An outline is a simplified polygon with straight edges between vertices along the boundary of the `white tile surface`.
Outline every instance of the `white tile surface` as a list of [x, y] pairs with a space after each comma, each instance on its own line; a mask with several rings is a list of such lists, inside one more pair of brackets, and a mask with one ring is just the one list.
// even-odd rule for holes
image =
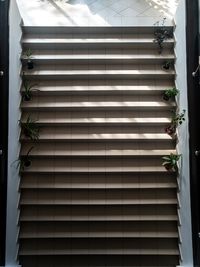
[[109, 8], [110, 7], [106, 7], [103, 9], [99, 12], [98, 11], [98, 15], [99, 15], [105, 19], [106, 21], [106, 17], [112, 16], [116, 16], [119, 14], [117, 12]]
[[125, 1], [121, 0], [116, 1], [115, 3], [110, 6], [110, 9], [114, 10], [119, 13], [125, 9], [126, 9], [126, 6]]
[[34, 25], [43, 26], [47, 25], [52, 26], [58, 26], [60, 25], [67, 26], [125, 26], [150, 25], [159, 19], [162, 19], [165, 15], [169, 21], [165, 24], [170, 24], [177, 5], [179, 0], [106, 0], [35, 0], [30, 1], [24, 0], [17, 0], [20, 12], [22, 16], [25, 25]]
[[120, 13], [121, 15], [125, 17], [129, 16], [132, 17], [130, 16], [135, 16], [139, 15], [139, 12], [136, 10], [132, 8], [129, 7], [127, 8], [121, 12]]

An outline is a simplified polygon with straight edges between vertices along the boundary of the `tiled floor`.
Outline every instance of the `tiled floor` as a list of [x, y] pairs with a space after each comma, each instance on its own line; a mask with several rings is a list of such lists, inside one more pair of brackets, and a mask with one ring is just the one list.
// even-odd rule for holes
[[17, 0], [23, 19], [25, 25], [46, 25], [85, 26], [122, 26], [151, 25], [164, 17], [168, 19], [166, 23], [170, 24], [176, 9], [179, 0], [102, 0], [35, 0], [31, 1], [23, 0]]

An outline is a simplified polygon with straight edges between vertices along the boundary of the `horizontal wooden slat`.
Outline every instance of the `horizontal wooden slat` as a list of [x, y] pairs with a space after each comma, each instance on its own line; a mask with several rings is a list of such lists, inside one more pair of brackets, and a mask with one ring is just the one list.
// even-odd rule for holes
[[96, 189], [100, 189], [104, 190], [109, 189], [129, 189], [162, 188], [177, 188], [176, 176], [171, 173], [163, 173], [162, 175], [150, 174], [135, 175], [131, 174], [93, 174], [95, 175], [87, 174], [83, 174], [57, 175], [53, 174], [45, 175], [43, 174], [39, 175], [29, 174], [23, 175], [20, 188], [30, 188], [35, 189], [39, 188], [66, 189], [84, 189], [82, 190], [89, 189], [91, 190]]
[[[160, 149], [154, 149], [158, 146], [155, 141], [151, 140], [151, 143], [147, 144], [144, 142], [136, 142], [140, 141], [140, 137], [135, 139], [137, 141], [134, 143], [130, 143], [124, 142], [123, 144], [113, 143], [112, 139], [117, 140], [123, 139], [130, 140], [134, 139], [135, 135], [127, 134], [100, 134], [98, 137], [96, 133], [89, 135], [68, 135], [66, 134], [63, 138], [71, 140], [72, 139], [78, 140], [79, 139], [83, 141], [83, 143], [69, 143], [67, 144], [62, 142], [60, 143], [52, 144], [44, 143], [34, 146], [34, 143], [32, 141], [34, 148], [31, 153], [31, 157], [70, 157], [110, 157], [122, 157], [120, 156], [129, 157], [159, 157], [167, 155], [171, 153], [176, 153], [173, 147], [173, 142], [166, 143], [160, 145]], [[96, 139], [101, 139], [99, 140], [109, 139], [110, 143], [106, 144], [98, 143], [84, 143], [84, 140], [88, 140], [91, 141]], [[29, 143], [26, 145], [24, 145], [21, 151], [21, 155], [24, 156], [26, 155], [29, 148], [31, 147]], [[142, 140], [151, 136], [150, 136], [144, 134], [141, 136]], [[54, 137], [50, 138], [46, 138], [54, 140]], [[161, 135], [160, 140], [164, 139]], [[44, 136], [41, 137], [44, 138]]]
[[48, 159], [44, 158], [42, 161], [39, 159], [31, 158], [31, 163], [30, 167], [25, 168], [23, 171], [29, 173], [34, 172], [39, 173], [39, 172], [43, 173], [47, 172], [48, 173], [52, 172], [54, 173], [58, 172], [63, 173], [78, 172], [88, 173], [92, 172], [96, 173], [101, 172], [117, 172], [121, 173], [128, 172], [137, 172], [141, 173], [150, 172], [166, 172], [165, 168], [162, 165], [161, 167], [162, 161], [161, 157], [153, 158], [137, 158], [139, 159], [133, 158], [131, 159], [126, 157], [116, 158], [108, 157], [105, 161], [100, 158], [82, 158], [60, 159], [56, 158]]
[[155, 96], [149, 95], [142, 95], [142, 100], [140, 95], [128, 95], [124, 94], [118, 95], [108, 95], [107, 94], [106, 99], [104, 95], [93, 95], [87, 96], [76, 94], [77, 95], [67, 96], [40, 96], [36, 96], [31, 100], [33, 101], [24, 101], [23, 105], [32, 105], [38, 102], [39, 103], [43, 103], [47, 104], [48, 103], [55, 102], [55, 104], [69, 103], [88, 102], [100, 104], [101, 103], [105, 103], [105, 105], [108, 103], [112, 103], [116, 105], [118, 104], [120, 108], [121, 103], [122, 104], [126, 104], [127, 102], [127, 105], [136, 102], [136, 103], [139, 101], [147, 103], [147, 104], [153, 102], [158, 103], [162, 103], [161, 106], [169, 106], [169, 107], [174, 105], [173, 101], [163, 101], [162, 96], [158, 95], [153, 95]]
[[35, 102], [28, 103], [24, 103], [21, 105], [21, 109], [24, 110], [30, 110], [28, 111], [35, 110], [74, 110], [72, 109], [79, 110], [92, 110], [90, 109], [97, 110], [105, 109], [110, 110], [108, 109], [115, 110], [124, 110], [128, 109], [139, 110], [159, 110], [168, 109], [166, 110], [172, 109], [176, 106], [172, 105], [170, 105], [163, 102], [127, 102], [129, 101], [120, 103], [113, 102], [77, 102], [65, 103], [67, 102], [57, 103], [52, 101], [52, 102], [47, 103], [43, 102], [33, 103]]
[[[22, 45], [24, 49], [30, 48], [33, 49], [65, 49], [69, 48], [70, 49], [74, 48], [79, 49], [86, 49], [90, 48], [94, 49], [99, 48], [136, 48], [134, 49], [140, 48], [144, 48], [142, 49], [148, 48], [157, 50], [158, 45], [153, 42], [154, 38], [140, 38], [136, 37], [130, 38], [103, 38], [102, 39], [100, 35], [99, 38], [88, 38], [84, 39], [76, 38], [65, 38], [59, 37], [55, 38], [51, 38], [50, 39], [48, 35], [46, 38], [41, 38], [35, 37], [31, 38], [26, 38], [26, 37], [22, 39]], [[174, 39], [169, 39], [164, 42], [163, 47], [168, 49], [174, 47]]]
[[[144, 133], [140, 134], [120, 133], [116, 134], [112, 133], [104, 133], [91, 133], [73, 134], [66, 133], [61, 130], [61, 131], [55, 127], [53, 131], [49, 131], [46, 129], [41, 130], [38, 142], [47, 141], [70, 142], [81, 142], [79, 141], [86, 142], [110, 142], [110, 141], [114, 142], [118, 141], [123, 142], [127, 142], [128, 140], [133, 141], [142, 141], [146, 142], [151, 141], [149, 142], [164, 141], [172, 142], [172, 139], [168, 134], [164, 133]], [[20, 141], [28, 141], [29, 139], [28, 137], [22, 136]]]
[[81, 233], [83, 232], [75, 233], [66, 233], [64, 232], [56, 233], [52, 231], [48, 232], [38, 233], [34, 233], [32, 230], [31, 234], [22, 234], [19, 239], [35, 239], [40, 238], [44, 239], [57, 238], [65, 239], [66, 238], [76, 239], [81, 238], [97, 239], [108, 238], [147, 238], [166, 239], [164, 238], [171, 239], [178, 239], [178, 235], [176, 230], [176, 232], [168, 232], [164, 233], [155, 231], [155, 232], [142, 233], [138, 232], [125, 232], [117, 233], [107, 232], [99, 233], [95, 232], [91, 233], [92, 232]]
[[156, 74], [158, 80], [159, 79], [174, 79], [175, 77], [175, 72], [173, 71], [165, 72], [161, 70], [142, 70], [138, 72], [137, 70], [119, 70], [121, 71], [113, 70], [80, 70], [76, 70], [72, 71], [68, 70], [60, 70], [56, 71], [52, 70], [47, 70], [43, 69], [45, 70], [31, 71], [27, 72], [25, 76], [26, 76], [27, 79], [36, 79], [40, 80], [45, 79], [54, 80], [59, 79], [63, 79], [63, 78], [71, 80], [82, 79], [119, 79], [119, 78], [124, 79], [154, 79]]
[[[70, 64], [78, 65], [83, 64], [96, 64], [94, 65], [101, 64], [114, 64], [112, 65], [121, 64], [153, 64], [151, 63], [159, 64], [163, 65], [165, 62], [169, 60], [173, 62], [174, 60], [174, 56], [170, 55], [161, 56], [159, 57], [156, 55], [101, 55], [90, 55], [92, 54], [86, 55], [67, 55], [63, 54], [63, 53], [59, 55], [59, 51], [55, 54], [57, 55], [47, 54], [42, 54], [42, 55], [34, 53], [33, 59], [34, 63], [38, 65], [49, 64], [59, 65], [60, 64], [66, 64], [66, 61]], [[27, 64], [27, 59], [23, 57], [21, 59], [23, 63], [23, 64]]]
[[96, 167], [92, 167], [86, 168], [88, 167], [76, 167], [78, 168], [72, 167], [72, 168], [61, 166], [62, 167], [57, 166], [53, 167], [49, 166], [50, 162], [46, 166], [45, 162], [43, 165], [45, 166], [39, 166], [39, 161], [33, 160], [32, 166], [23, 170], [22, 169], [22, 173], [40, 173], [38, 174], [45, 173], [43, 174], [52, 173], [162, 173], [167, 171], [162, 167], [153, 166], [145, 167], [147, 166], [141, 167], [110, 167], [104, 168]]
[[[110, 239], [112, 238], [103, 240], [101, 239], [97, 241], [92, 239], [87, 244], [85, 239], [80, 239], [66, 240], [60, 239], [58, 243], [56, 239], [50, 240], [47, 244], [45, 240], [24, 240], [21, 242], [22, 246], [21, 250], [20, 255], [66, 255], [74, 255], [72, 254], [81, 255], [104, 255], [108, 254], [113, 255], [178, 255], [178, 250], [177, 246], [176, 241], [172, 240], [167, 240], [159, 239], [161, 240], [147, 239], [126, 239], [123, 243], [123, 249], [121, 246], [120, 238], [118, 243], [115, 239]], [[57, 245], [55, 248], [55, 241]]]
[[20, 236], [21, 239], [44, 238], [178, 238], [177, 230], [177, 226], [175, 222], [133, 222], [118, 222], [114, 221], [110, 222], [56, 222], [36, 222], [38, 223], [27, 222], [21, 223], [22, 230]]
[[[54, 37], [56, 33], [57, 34], [64, 34], [65, 36], [68, 34], [73, 34], [73, 36], [77, 33], [79, 37], [80, 36], [87, 34], [87, 35], [91, 34], [92, 36], [101, 34], [104, 38], [106, 34], [109, 36], [117, 34], [117, 36], [121, 35], [122, 34], [137, 34], [137, 38], [139, 35], [143, 36], [146, 34], [153, 34], [155, 30], [155, 26], [150, 25], [146, 26], [142, 26], [138, 25], [137, 27], [133, 26], [111, 26], [113, 27], [107, 26], [75, 26], [41, 26], [30, 26], [22, 25], [22, 29], [24, 34], [37, 34], [37, 35], [41, 34], [42, 37], [47, 34], [53, 34]], [[166, 25], [165, 28], [167, 30], [173, 30], [173, 26], [171, 25]]]
[[115, 266], [116, 267], [120, 267], [122, 266], [129, 267], [133, 266], [138, 267], [138, 266], [145, 267], [153, 267], [158, 266], [158, 262], [160, 267], [170, 267], [179, 265], [179, 260], [178, 256], [166, 255], [144, 255], [140, 256], [134, 255], [115, 255], [114, 257], [110, 255], [104, 255], [103, 257], [100, 255], [78, 255], [78, 257], [75, 255], [66, 256], [61, 255], [45, 256], [40, 256], [38, 255], [33, 257], [31, 256], [26, 256], [20, 257], [22, 264], [31, 267], [35, 267], [36, 265], [39, 267], [53, 267], [55, 266], [60, 267], [64, 267], [69, 265], [75, 267], [84, 267], [88, 266], [88, 260], [92, 266], [105, 267], [103, 266], [111, 267]]
[[145, 221], [149, 222], [164, 221], [168, 222], [173, 221], [178, 221], [176, 206], [172, 204], [168, 205], [159, 205], [158, 203], [150, 207], [147, 203], [147, 205], [142, 205], [142, 209], [139, 204], [137, 205], [128, 205], [130, 206], [120, 205], [111, 206], [105, 205], [101, 205], [95, 206], [95, 210], [93, 206], [85, 205], [74, 205], [73, 208], [69, 206], [64, 206], [44, 205], [39, 206], [35, 205], [24, 206], [21, 211], [21, 215], [20, 220], [25, 222], [32, 221], [38, 222], [43, 221], [50, 222], [69, 221], [73, 222], [80, 221], [92, 222], [101, 221], [116, 221], [120, 223], [122, 221], [128, 221], [132, 222], [137, 221]]
[[170, 88], [174, 87], [174, 82], [168, 79], [160, 81], [150, 80], [122, 80], [124, 81], [118, 80], [113, 81], [111, 80], [103, 81], [105, 80], [79, 80], [71, 81], [67, 80], [43, 81], [32, 81], [33, 84], [35, 84], [35, 89], [39, 90], [31, 92], [35, 95], [44, 95], [44, 94], [48, 96], [53, 95], [65, 94], [70, 95], [85, 95], [83, 94], [90, 95], [121, 95], [119, 94], [128, 95], [146, 95], [161, 95], [166, 88]]
[[[148, 133], [147, 131], [156, 133], [157, 126], [163, 127], [169, 125], [171, 121], [170, 118], [70, 118], [64, 118], [61, 114], [60, 118], [57, 111], [57, 117], [53, 114], [44, 114], [39, 115], [39, 118], [35, 123], [40, 126], [49, 126], [53, 127], [60, 126], [71, 125], [71, 128], [73, 125], [78, 126], [94, 126], [92, 127], [101, 126], [106, 126], [108, 127], [112, 125], [112, 127], [121, 125], [128, 126], [135, 126], [141, 130], [140, 132], [146, 131], [146, 133]], [[133, 127], [132, 129], [132, 133], [136, 132], [135, 131]], [[26, 123], [26, 120], [23, 120], [22, 123]], [[146, 128], [148, 126], [154, 126], [149, 129], [149, 128], [150, 127]], [[37, 117], [37, 113], [36, 116], [34, 117]], [[141, 127], [144, 126], [143, 128]]]
[[174, 190], [164, 189], [159, 189], [155, 190], [151, 189], [144, 189], [140, 191], [132, 189], [120, 190], [121, 189], [112, 190], [108, 189], [104, 191], [98, 189], [94, 190], [87, 190], [83, 191], [78, 189], [73, 191], [69, 190], [49, 189], [42, 189], [35, 191], [30, 189], [22, 190], [20, 205], [29, 205], [33, 204], [40, 205], [48, 205], [52, 204], [57, 205], [120, 205], [135, 205], [139, 204], [142, 205], [146, 204], [150, 205], [155, 204], [177, 204], [176, 193]]
[[[161, 150], [156, 149], [152, 150], [150, 149], [146, 150], [142, 149], [123, 149], [123, 145], [120, 149], [114, 149], [107, 147], [103, 146], [99, 148], [94, 146], [93, 147], [89, 147], [89, 145], [87, 150], [83, 148], [82, 150], [80, 146], [77, 150], [77, 147], [73, 147], [69, 145], [63, 145], [62, 147], [57, 145], [41, 145], [43, 146], [39, 146], [32, 151], [31, 156], [32, 157], [40, 157], [44, 158], [45, 157], [49, 158], [54, 157], [110, 157], [123, 157], [121, 156], [128, 157], [160, 157], [165, 156], [171, 153], [177, 152], [173, 149], [159, 149]], [[25, 149], [21, 151], [21, 156], [25, 156], [28, 150], [26, 146]]]

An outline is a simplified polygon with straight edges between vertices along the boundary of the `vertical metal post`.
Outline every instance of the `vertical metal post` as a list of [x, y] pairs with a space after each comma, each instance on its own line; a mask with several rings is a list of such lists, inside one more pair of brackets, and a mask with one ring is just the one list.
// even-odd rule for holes
[[9, 64], [9, 24], [8, 20], [9, 8], [9, 0], [0, 0], [0, 31], [1, 35], [0, 50], [0, 266], [5, 266], [5, 249], [6, 227], [6, 210], [7, 188], [7, 163], [8, 131], [8, 94], [9, 88], [8, 84]]
[[187, 73], [188, 95], [189, 128], [190, 156], [190, 175], [191, 197], [192, 226], [193, 238], [193, 245], [194, 267], [200, 267], [200, 240], [199, 236], [200, 228], [200, 159], [199, 155], [200, 147], [200, 126], [199, 122], [200, 112], [200, 108], [199, 101], [200, 97], [199, 74], [199, 70], [198, 66], [199, 62], [199, 6], [200, 0], [186, 0], [186, 15], [187, 23], [186, 27], [187, 45]]

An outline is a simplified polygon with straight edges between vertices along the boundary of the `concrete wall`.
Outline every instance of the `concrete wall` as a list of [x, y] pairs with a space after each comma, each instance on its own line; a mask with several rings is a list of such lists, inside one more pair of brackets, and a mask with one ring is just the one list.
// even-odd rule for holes
[[190, 192], [190, 185], [189, 162], [189, 144], [188, 121], [188, 114], [187, 91], [187, 80], [186, 57], [186, 10], [185, 1], [181, 0], [178, 7], [177, 12], [175, 16], [175, 22], [176, 26], [175, 33], [176, 44], [175, 51], [177, 59], [175, 64], [177, 76], [176, 83], [177, 88], [181, 91], [177, 99], [178, 104], [180, 113], [184, 109], [186, 109], [186, 122], [181, 125], [178, 129], [179, 142], [177, 146], [178, 153], [182, 154], [181, 167], [181, 171], [180, 176], [178, 180], [180, 187], [179, 197], [181, 206], [180, 213], [181, 226], [180, 229], [180, 234], [182, 241], [180, 248], [182, 256], [182, 261], [180, 265], [186, 267], [193, 267], [192, 241], [191, 222]]
[[17, 266], [17, 260], [16, 258], [17, 254], [17, 239], [18, 229], [17, 225], [18, 211], [18, 203], [19, 195], [18, 190], [19, 178], [18, 171], [16, 167], [17, 162], [14, 163], [18, 157], [20, 147], [18, 141], [19, 133], [19, 125], [20, 111], [19, 107], [20, 103], [20, 92], [19, 94], [20, 82], [21, 82], [19, 73], [21, 68], [20, 56], [21, 52], [20, 40], [21, 38], [21, 29], [20, 27], [21, 19], [16, 2], [15, 0], [11, 0], [10, 2], [9, 25], [10, 23], [9, 42], [9, 58], [10, 63], [9, 66], [9, 124], [8, 147], [8, 180], [7, 213], [7, 222], [6, 245], [6, 266]]

